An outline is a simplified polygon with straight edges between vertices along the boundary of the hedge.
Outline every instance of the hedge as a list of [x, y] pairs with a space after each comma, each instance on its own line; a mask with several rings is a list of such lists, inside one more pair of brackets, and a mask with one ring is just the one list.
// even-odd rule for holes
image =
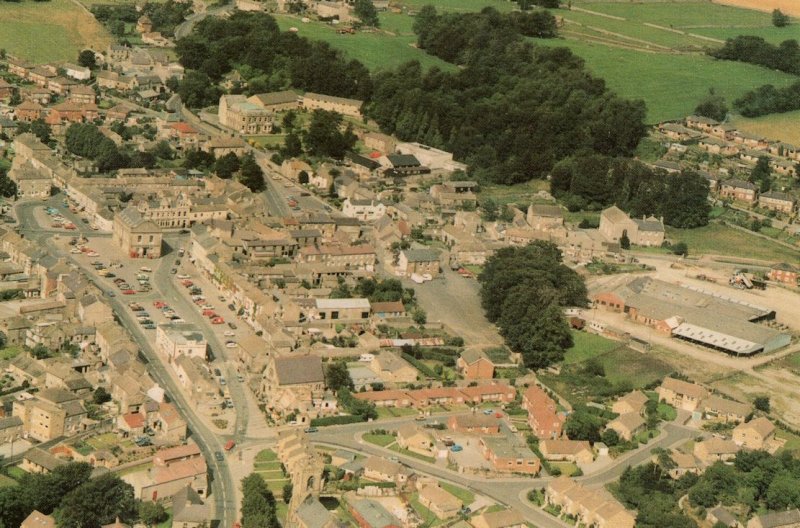
[[361, 422], [366, 421], [361, 415], [344, 415], [340, 416], [332, 416], [312, 419], [310, 423], [311, 426], [320, 426], [318, 427], [333, 425], [341, 425]]

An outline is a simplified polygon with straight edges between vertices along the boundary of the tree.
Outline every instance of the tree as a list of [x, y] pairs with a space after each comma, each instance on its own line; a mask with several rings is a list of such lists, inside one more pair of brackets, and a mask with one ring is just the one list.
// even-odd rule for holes
[[584, 440], [592, 442], [596, 442], [601, 441], [600, 429], [603, 427], [603, 421], [598, 417], [589, 413], [584, 409], [575, 409], [567, 418], [564, 424], [564, 430], [568, 438], [575, 440]]
[[95, 55], [93, 51], [89, 49], [85, 49], [80, 52], [78, 58], [78, 64], [81, 66], [92, 69], [96, 68], [96, 60]]
[[708, 94], [697, 106], [694, 111], [695, 114], [713, 119], [719, 121], [723, 121], [726, 117], [729, 109], [725, 103], [725, 99], [720, 95], [716, 94], [713, 88], [710, 88]]
[[497, 220], [498, 216], [499, 207], [496, 201], [490, 198], [488, 198], [481, 202], [481, 207], [483, 214], [483, 219], [488, 222], [491, 222]]
[[153, 155], [161, 159], [165, 160], [169, 160], [174, 159], [175, 153], [171, 147], [168, 141], [162, 140], [157, 143], [150, 151]]
[[314, 110], [312, 114], [308, 129], [305, 133], [303, 141], [309, 154], [322, 157], [330, 157], [336, 159], [342, 159], [345, 153], [355, 145], [356, 137], [349, 125], [343, 132], [340, 128], [343, 120], [341, 114], [334, 112], [322, 110]]
[[11, 198], [16, 197], [17, 193], [17, 184], [12, 180], [8, 176], [4, 169], [0, 169], [0, 196]]
[[282, 493], [283, 492], [282, 496], [284, 503], [289, 504], [292, 498], [293, 489], [293, 485], [290, 481], [283, 485]]
[[355, 0], [354, 11], [355, 16], [359, 18], [362, 23], [369, 26], [379, 27], [380, 23], [378, 16], [377, 10], [371, 0]]
[[758, 410], [769, 414], [771, 406], [770, 403], [770, 398], [767, 396], [757, 396], [754, 401], [754, 407]]
[[784, 27], [790, 24], [790, 17], [782, 12], [780, 9], [774, 9], [772, 13], [772, 22], [775, 27]]
[[262, 477], [258, 473], [253, 473], [242, 480], [242, 488], [243, 494], [241, 512], [242, 517], [241, 522], [242, 528], [279, 528], [280, 524], [277, 518], [276, 511], [276, 502], [273, 493], [270, 491]]
[[7, 336], [4, 332], [0, 331], [0, 348], [5, 348], [7, 345]]
[[39, 343], [30, 351], [34, 358], [39, 359], [44, 359], [48, 358], [52, 356], [52, 352], [44, 345], [41, 343]]
[[98, 386], [95, 390], [93, 396], [93, 402], [96, 404], [101, 405], [111, 400], [112, 398], [110, 393], [102, 386]]
[[688, 247], [686, 243], [681, 241], [672, 246], [672, 250], [673, 254], [685, 257], [688, 256]]
[[214, 171], [216, 172], [217, 176], [223, 179], [230, 179], [236, 171], [238, 171], [240, 167], [240, 162], [238, 157], [233, 152], [229, 152], [216, 160], [214, 164]]
[[412, 313], [412, 318], [414, 322], [418, 325], [422, 325], [426, 324], [427, 320], [427, 315], [424, 309], [419, 307], [415, 307]]
[[617, 446], [615, 445], [619, 444], [620, 439], [618, 434], [615, 430], [611, 429], [606, 429], [601, 436], [601, 441], [610, 447]]
[[139, 503], [138, 514], [139, 512], [139, 518], [141, 522], [149, 526], [155, 525], [165, 521], [168, 516], [162, 504], [158, 502], [143, 501]]
[[287, 158], [297, 157], [303, 153], [302, 143], [300, 137], [294, 130], [291, 130], [284, 139], [284, 143], [280, 151], [281, 155]]
[[766, 492], [765, 503], [770, 510], [783, 510], [800, 505], [800, 481], [788, 472], [784, 471], [774, 477]]
[[[180, 82], [178, 92], [184, 104], [191, 108], [200, 108], [214, 104], [218, 102], [220, 95], [219, 90], [205, 73], [197, 71], [189, 71]], [[182, 39], [178, 41], [181, 42], [186, 39]]]
[[620, 243], [620, 247], [625, 250], [626, 250], [630, 249], [631, 243], [626, 230], [624, 230], [621, 236], [619, 241]]
[[101, 475], [82, 484], [62, 497], [59, 508], [54, 512], [60, 528], [96, 528], [113, 523], [117, 517], [124, 523], [132, 523], [137, 517], [137, 510], [133, 487], [120, 479], [117, 475], [108, 473]]
[[343, 361], [334, 361], [328, 365], [325, 371], [325, 379], [327, 387], [337, 393], [342, 388], [354, 389], [354, 384], [347, 368], [347, 364]]
[[256, 161], [252, 153], [247, 153], [242, 157], [240, 167], [239, 182], [249, 188], [252, 192], [256, 193], [264, 191], [266, 187], [263, 171]]

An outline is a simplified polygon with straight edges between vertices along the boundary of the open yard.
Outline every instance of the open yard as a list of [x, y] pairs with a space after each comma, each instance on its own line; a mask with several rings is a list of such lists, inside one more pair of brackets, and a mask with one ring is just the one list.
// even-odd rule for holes
[[52, 0], [46, 3], [27, 1], [16, 3], [4, 2], [0, 11], [0, 46], [10, 54], [17, 55], [36, 62], [43, 62], [68, 60], [75, 61], [80, 50], [87, 48], [103, 51], [113, 40], [90, 13], [69, 0]]
[[762, 237], [738, 230], [720, 223], [711, 223], [706, 226], [694, 229], [678, 229], [667, 227], [666, 233], [669, 240], [676, 241], [683, 241], [688, 245], [690, 255], [711, 254], [752, 258], [773, 262], [783, 261], [792, 262], [796, 261], [798, 252], [790, 248], [780, 245]]
[[623, 346], [619, 342], [608, 339], [599, 335], [587, 332], [572, 330], [574, 346], [566, 351], [564, 364], [572, 364], [581, 362], [593, 357], [603, 354], [618, 347]]

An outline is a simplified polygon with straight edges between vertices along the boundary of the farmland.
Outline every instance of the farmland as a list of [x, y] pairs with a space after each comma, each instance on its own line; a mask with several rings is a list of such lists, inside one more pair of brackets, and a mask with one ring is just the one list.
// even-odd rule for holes
[[52, 0], [44, 4], [27, 1], [18, 3], [4, 2], [0, 14], [0, 47], [9, 53], [37, 62], [43, 62], [65, 60], [76, 60], [79, 51], [88, 47], [98, 50], [103, 50], [110, 44], [111, 38], [91, 14], [69, 0]]

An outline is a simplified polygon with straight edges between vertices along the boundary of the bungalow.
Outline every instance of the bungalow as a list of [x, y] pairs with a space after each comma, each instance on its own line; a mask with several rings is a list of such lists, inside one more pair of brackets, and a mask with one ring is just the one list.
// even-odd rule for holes
[[720, 396], [712, 395], [702, 401], [700, 407], [705, 418], [711, 420], [725, 422], [743, 422], [751, 411], [751, 406], [740, 402], [719, 397]]
[[485, 402], [490, 402], [509, 403], [513, 402], [516, 396], [516, 388], [500, 383], [493, 384], [474, 386], [463, 388], [459, 391], [467, 397], [465, 401], [477, 404]]
[[500, 433], [500, 420], [491, 415], [477, 414], [467, 414], [463, 415], [451, 416], [448, 422], [448, 426], [451, 430], [462, 433], [475, 433], [487, 435], [496, 435]]
[[66, 63], [62, 66], [66, 75], [74, 79], [81, 80], [89, 80], [91, 76], [91, 70], [87, 67], [80, 66], [70, 63]]
[[545, 439], [539, 442], [539, 449], [546, 460], [553, 461], [567, 461], [575, 463], [579, 465], [588, 464], [594, 460], [594, 454], [590, 444], [586, 441], [582, 441], [563, 439]]
[[456, 516], [463, 505], [462, 501], [446, 490], [435, 484], [423, 485], [419, 492], [418, 499], [421, 505], [426, 507], [440, 519], [448, 519]]
[[494, 375], [494, 364], [482, 350], [474, 348], [468, 348], [463, 351], [456, 362], [456, 367], [458, 371], [464, 378], [469, 380], [484, 379], [492, 379]]
[[412, 406], [412, 400], [406, 391], [398, 390], [386, 390], [382, 391], [376, 391], [356, 393], [354, 398], [373, 403], [378, 407], [393, 407], [404, 408]]
[[527, 389], [523, 395], [522, 407], [528, 412], [528, 423], [534, 434], [541, 439], [548, 438], [557, 438], [561, 436], [565, 419], [563, 414], [558, 413], [556, 404], [538, 385], [532, 385]]
[[796, 176], [797, 172], [796, 169], [796, 163], [788, 160], [777, 158], [779, 159], [771, 159], [769, 165], [772, 170], [777, 173], [786, 176]]
[[783, 142], [777, 142], [772, 144], [768, 148], [768, 150], [771, 154], [785, 158], [794, 159], [798, 159], [798, 154], [800, 154], [800, 150], [795, 146], [791, 144]]
[[734, 142], [742, 144], [749, 148], [765, 150], [769, 145], [769, 143], [765, 137], [739, 130], [735, 130], [730, 134]]
[[403, 274], [407, 276], [414, 274], [423, 275], [428, 274], [436, 278], [440, 272], [440, 252], [432, 249], [407, 249], [402, 250], [398, 258], [398, 267]]
[[696, 458], [690, 454], [683, 453], [679, 451], [673, 451], [669, 454], [674, 466], [667, 471], [670, 477], [676, 480], [688, 473], [699, 474], [701, 471]]
[[713, 119], [702, 116], [691, 115], [686, 117], [685, 122], [687, 127], [705, 132], [710, 133], [715, 126], [719, 125], [719, 122]]
[[619, 398], [612, 406], [612, 412], [620, 415], [629, 413], [642, 414], [644, 410], [645, 406], [649, 399], [642, 391], [635, 390]]
[[696, 410], [700, 404], [708, 395], [708, 391], [703, 387], [699, 385], [670, 377], [666, 377], [657, 389], [659, 400], [677, 408], [692, 411]]
[[384, 351], [374, 356], [370, 364], [371, 369], [377, 373], [384, 382], [395, 383], [410, 383], [416, 381], [419, 373], [416, 368], [404, 359], [398, 354], [388, 351]]
[[768, 443], [774, 441], [775, 427], [766, 417], [760, 417], [754, 419], [749, 422], [738, 425], [733, 431], [733, 442], [739, 446], [748, 449], [761, 450], [766, 449]]
[[756, 201], [757, 190], [756, 186], [752, 183], [736, 179], [731, 179], [720, 182], [719, 196], [723, 198], [728, 198], [752, 204]]
[[408, 472], [402, 464], [377, 456], [371, 456], [364, 462], [364, 471], [363, 476], [368, 479], [379, 482], [394, 482], [398, 484], [405, 483], [409, 478]]
[[402, 317], [406, 315], [406, 312], [403, 303], [400, 301], [396, 301], [392, 302], [376, 302], [371, 304], [372, 311], [372, 315], [381, 319], [389, 318]]
[[686, 127], [680, 124], [672, 123], [664, 123], [659, 126], [659, 131], [669, 138], [678, 141], [686, 141], [695, 140], [702, 136], [700, 132]]
[[409, 423], [400, 427], [397, 431], [397, 443], [400, 447], [421, 455], [431, 457], [435, 455], [435, 444], [433, 439], [430, 434], [425, 431], [415, 424]]
[[755, 516], [748, 521], [747, 528], [797, 528], [800, 524], [800, 510], [795, 508], [791, 510], [771, 512]]
[[619, 416], [607, 424], [607, 428], [613, 430], [618, 434], [620, 438], [629, 441], [639, 432], [643, 430], [645, 426], [645, 421], [638, 413], [627, 413]]
[[379, 502], [371, 499], [360, 499], [349, 504], [349, 510], [360, 528], [403, 528], [404, 524], [393, 515], [386, 510]]
[[710, 523], [715, 526], [721, 525], [727, 528], [743, 528], [743, 526], [731, 512], [721, 506], [709, 509], [705, 519]]
[[695, 443], [693, 451], [695, 457], [705, 464], [710, 465], [718, 461], [727, 462], [735, 458], [736, 454], [741, 448], [731, 440], [713, 437], [709, 439]]
[[494, 471], [505, 473], [516, 473], [530, 475], [535, 475], [539, 473], [541, 466], [541, 462], [527, 445], [517, 444], [512, 438], [493, 438], [481, 437], [479, 441], [484, 458], [490, 462]]
[[787, 263], [779, 263], [772, 266], [768, 274], [768, 279], [778, 282], [782, 282], [793, 286], [798, 284], [798, 276], [800, 276], [800, 269], [799, 269], [792, 265]]
[[521, 512], [513, 510], [505, 510], [490, 512], [487, 510], [482, 513], [471, 518], [468, 522], [475, 528], [526, 528], [528, 525]]
[[730, 156], [738, 154], [739, 150], [740, 150], [738, 146], [729, 143], [721, 139], [714, 137], [704, 137], [698, 141], [698, 146], [711, 154], [717, 154], [725, 156]]
[[791, 214], [794, 210], [795, 206], [795, 198], [786, 193], [774, 191], [770, 191], [759, 195], [758, 200], [758, 207], [787, 214]]

